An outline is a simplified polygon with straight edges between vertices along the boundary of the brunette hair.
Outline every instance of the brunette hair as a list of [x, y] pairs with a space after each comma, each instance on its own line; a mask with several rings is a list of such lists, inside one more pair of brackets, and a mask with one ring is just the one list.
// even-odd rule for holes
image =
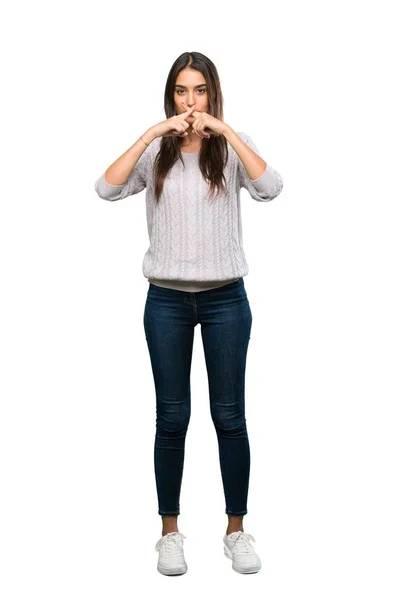
[[[216, 67], [211, 60], [201, 53], [197, 52], [185, 52], [178, 57], [173, 64], [167, 78], [164, 96], [164, 108], [167, 119], [176, 114], [174, 93], [177, 76], [181, 70], [188, 67], [199, 71], [203, 74], [207, 84], [208, 114], [222, 120], [223, 116], [223, 97]], [[223, 171], [228, 159], [228, 151], [226, 139], [223, 135], [211, 135], [209, 139], [203, 138], [199, 159], [199, 165], [202, 175], [209, 184], [209, 195], [217, 191], [226, 193], [226, 179]], [[181, 138], [177, 136], [166, 136], [161, 139], [160, 149], [156, 156], [154, 166], [154, 185], [156, 202], [159, 202], [165, 178], [175, 162], [180, 159], [184, 165], [180, 147]]]

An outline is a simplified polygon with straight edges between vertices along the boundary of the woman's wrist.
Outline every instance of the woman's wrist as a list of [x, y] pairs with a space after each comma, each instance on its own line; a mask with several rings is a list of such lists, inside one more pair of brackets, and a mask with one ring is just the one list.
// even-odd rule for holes
[[228, 124], [224, 123], [224, 126], [222, 134], [223, 135], [226, 137], [230, 132], [231, 131], [231, 127]]
[[141, 138], [148, 144], [146, 145], [150, 145], [153, 140], [157, 137], [156, 132], [153, 127], [151, 127], [143, 134], [142, 134]]

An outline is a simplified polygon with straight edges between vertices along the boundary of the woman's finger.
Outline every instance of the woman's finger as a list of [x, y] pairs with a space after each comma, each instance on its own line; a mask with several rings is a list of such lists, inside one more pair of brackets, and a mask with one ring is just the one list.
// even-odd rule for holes
[[186, 110], [181, 116], [184, 116], [185, 117], [190, 115], [195, 109], [196, 104], [195, 106], [194, 104], [194, 106]]

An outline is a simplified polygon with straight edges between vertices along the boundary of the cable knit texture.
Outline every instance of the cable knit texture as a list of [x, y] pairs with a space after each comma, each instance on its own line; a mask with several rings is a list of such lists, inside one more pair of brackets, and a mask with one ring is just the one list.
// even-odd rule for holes
[[[142, 267], [143, 275], [156, 285], [189, 291], [200, 291], [228, 284], [248, 274], [249, 270], [243, 246], [240, 188], [244, 187], [253, 199], [259, 202], [267, 202], [277, 197], [283, 188], [283, 182], [279, 173], [267, 161], [267, 167], [263, 174], [255, 180], [250, 179], [244, 165], [228, 141], [228, 161], [224, 171], [227, 183], [227, 196], [222, 195], [207, 197], [208, 185], [203, 177], [198, 164], [199, 154], [182, 152], [184, 164], [178, 159], [166, 177], [159, 203], [155, 202], [153, 177], [155, 159], [161, 145], [161, 138], [156, 138], [144, 151], [125, 184], [117, 186], [106, 182], [104, 173], [95, 181], [95, 191], [104, 200], [115, 201], [137, 194], [146, 188], [146, 209], [147, 225], [150, 244], [144, 256]], [[251, 138], [243, 132], [236, 132], [258, 155], [261, 155]]]

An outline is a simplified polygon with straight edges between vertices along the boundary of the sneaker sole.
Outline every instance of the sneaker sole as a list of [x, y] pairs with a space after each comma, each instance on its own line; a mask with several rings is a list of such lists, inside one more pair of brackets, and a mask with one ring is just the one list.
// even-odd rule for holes
[[186, 573], [188, 568], [186, 563], [183, 565], [168, 567], [158, 564], [157, 565], [157, 569], [161, 574], [170, 576], [175, 575], [181, 575]]
[[259, 564], [255, 566], [249, 566], [247, 567], [236, 565], [233, 560], [232, 554], [228, 548], [224, 544], [224, 553], [226, 557], [232, 561], [232, 568], [237, 572], [243, 574], [250, 574], [255, 573], [260, 571], [261, 567], [261, 562], [257, 563]]

